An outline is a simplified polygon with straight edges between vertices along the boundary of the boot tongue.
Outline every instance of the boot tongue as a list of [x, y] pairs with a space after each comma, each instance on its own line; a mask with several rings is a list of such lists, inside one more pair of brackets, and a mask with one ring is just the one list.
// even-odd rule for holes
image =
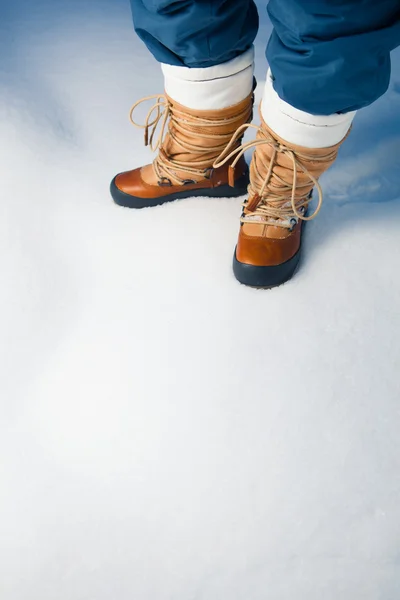
[[[268, 195], [264, 199], [257, 195], [249, 197], [244, 206], [244, 213], [247, 217], [247, 219], [258, 221], [263, 221], [278, 220], [283, 223], [287, 223], [287, 226], [290, 227], [294, 224], [293, 221], [298, 221], [299, 217], [294, 214], [291, 200], [281, 200], [274, 198], [268, 198]], [[282, 213], [274, 216], [262, 213], [262, 206], [268, 205], [270, 208]], [[303, 204], [304, 200], [298, 199], [297, 211], [303, 216], [306, 212], [306, 208]], [[312, 193], [310, 193], [307, 203], [311, 201], [312, 197]]]
[[250, 237], [261, 237], [273, 239], [284, 239], [288, 237], [292, 234], [292, 230], [288, 228], [284, 227], [276, 226], [271, 225], [264, 222], [259, 222], [253, 221], [249, 222], [245, 221], [242, 226], [244, 234]]
[[291, 232], [290, 228], [288, 227], [273, 225], [273, 220], [266, 217], [260, 214], [249, 212], [246, 204], [243, 215], [244, 214], [246, 221], [242, 223], [243, 233], [248, 236], [263, 237], [275, 239], [283, 239], [289, 236]]

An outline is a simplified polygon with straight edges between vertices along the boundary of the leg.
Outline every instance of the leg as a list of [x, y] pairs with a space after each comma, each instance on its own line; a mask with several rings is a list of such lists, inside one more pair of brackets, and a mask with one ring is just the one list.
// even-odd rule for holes
[[270, 0], [268, 10], [274, 29], [266, 52], [275, 81], [274, 86], [280, 98], [298, 109], [317, 115], [325, 115], [354, 111], [370, 104], [386, 91], [390, 76], [390, 51], [400, 44], [400, 4], [398, 0], [335, 0]]
[[[117, 175], [111, 185], [111, 192], [116, 204], [136, 208], [157, 205], [172, 200], [194, 196], [232, 197], [244, 194], [248, 183], [248, 167], [243, 157], [237, 168], [234, 188], [228, 185], [229, 173], [228, 165], [218, 169], [212, 169], [214, 161], [230, 140], [236, 129], [251, 119], [253, 79], [253, 42], [258, 26], [258, 14], [253, 0], [131, 0], [136, 31], [162, 66], [165, 94], [158, 95], [154, 108], [150, 111], [144, 127], [146, 141], [156, 150], [161, 149], [152, 164]], [[158, 123], [161, 130], [159, 142], [153, 144]]]
[[178, 66], [197, 67], [209, 67], [227, 62], [243, 53], [251, 47], [258, 29], [258, 12], [253, 0], [131, 0], [134, 24], [136, 32], [159, 62]]
[[[249, 198], [245, 206], [234, 262], [235, 276], [243, 283], [260, 287], [270, 287], [284, 282], [292, 276], [299, 262], [303, 222], [315, 217], [322, 205], [322, 191], [317, 179], [334, 163], [339, 147], [348, 133], [356, 110], [371, 103], [386, 91], [390, 75], [390, 50], [400, 44], [400, 5], [398, 0], [298, 0], [269, 0], [269, 11], [274, 28], [267, 50], [271, 70], [268, 74], [261, 107], [262, 122], [257, 134], [257, 143], [250, 168]], [[313, 187], [318, 189], [319, 203], [313, 216], [307, 214]]]

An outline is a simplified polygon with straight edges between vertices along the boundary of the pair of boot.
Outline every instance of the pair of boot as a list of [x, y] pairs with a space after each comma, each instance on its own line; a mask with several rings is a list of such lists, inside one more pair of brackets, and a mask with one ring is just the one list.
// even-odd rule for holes
[[[248, 194], [243, 206], [238, 242], [234, 253], [233, 270], [238, 282], [255, 287], [269, 288], [282, 284], [291, 278], [299, 264], [303, 223], [315, 217], [321, 207], [322, 193], [318, 179], [334, 162], [341, 142], [322, 148], [310, 148], [288, 142], [269, 127], [263, 117], [269, 106], [263, 106], [260, 127], [251, 125], [253, 110], [253, 93], [251, 92], [245, 99], [228, 107], [215, 110], [199, 110], [185, 107], [166, 94], [143, 99], [156, 100], [143, 125], [145, 141], [157, 154], [153, 164], [116, 175], [111, 184], [111, 193], [115, 202], [122, 206], [133, 208], [151, 207], [175, 200], [194, 196], [207, 197], [235, 197]], [[308, 208], [314, 187], [318, 191], [318, 204], [313, 214], [308, 216]], [[242, 139], [247, 128], [255, 128], [256, 140], [243, 144]], [[243, 154], [250, 149], [254, 149], [249, 170]], [[133, 106], [132, 111], [143, 101]]]

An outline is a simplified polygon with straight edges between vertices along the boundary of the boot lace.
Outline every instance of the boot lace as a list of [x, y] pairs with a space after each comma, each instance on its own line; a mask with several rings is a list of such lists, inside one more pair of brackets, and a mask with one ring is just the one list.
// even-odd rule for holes
[[[196, 183], [196, 179], [210, 178], [213, 170], [212, 165], [215, 158], [219, 156], [232, 139], [232, 132], [238, 122], [243, 122], [250, 110], [246, 106], [241, 112], [231, 117], [219, 119], [215, 118], [209, 119], [190, 114], [190, 116], [171, 102], [165, 94], [146, 96], [135, 103], [132, 107], [129, 115], [131, 123], [136, 127], [144, 130], [144, 145], [149, 147], [154, 152], [159, 151], [153, 162], [153, 166], [160, 183], [182, 185], [186, 183]], [[166, 134], [174, 143], [176, 148], [179, 152], [192, 154], [190, 161], [179, 160], [164, 149]], [[148, 112], [143, 124], [135, 122], [133, 115], [138, 106], [152, 100], [156, 101]], [[209, 129], [224, 127], [232, 125], [225, 134], [220, 131], [210, 132]], [[184, 174], [194, 178], [189, 180], [178, 175], [176, 171], [184, 171]], [[204, 146], [204, 139], [212, 140], [212, 145]], [[239, 143], [239, 137], [231, 144], [230, 148]]]
[[[250, 183], [248, 187], [248, 200], [243, 204], [244, 210], [241, 220], [242, 223], [260, 221], [277, 226], [292, 229], [300, 220], [307, 221], [314, 219], [320, 211], [323, 201], [323, 192], [318, 180], [305, 166], [301, 161], [326, 162], [333, 162], [338, 150], [327, 149], [327, 153], [322, 156], [309, 155], [293, 150], [281, 143], [261, 127], [250, 124], [243, 124], [236, 132], [229, 143], [214, 163], [213, 167], [218, 168], [235, 157], [230, 166], [230, 181], [234, 180], [234, 169], [239, 159], [247, 150], [255, 149], [252, 160]], [[274, 171], [280, 152], [288, 157], [293, 167], [293, 182], [289, 184]], [[245, 131], [250, 128], [255, 129], [258, 135], [256, 139], [233, 149], [238, 139], [243, 137]], [[313, 183], [318, 193], [318, 201], [316, 209], [310, 216], [306, 216], [308, 206], [311, 201], [310, 182]], [[268, 161], [262, 160], [262, 152], [257, 153], [257, 148], [271, 146], [272, 154]], [[303, 172], [309, 179], [305, 182], [298, 182], [298, 172]], [[270, 185], [273, 176], [274, 186]]]

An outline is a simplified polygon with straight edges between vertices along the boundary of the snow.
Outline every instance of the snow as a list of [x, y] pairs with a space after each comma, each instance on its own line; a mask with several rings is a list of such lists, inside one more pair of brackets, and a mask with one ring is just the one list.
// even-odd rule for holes
[[[6, 600], [371, 600], [395, 600], [400, 593], [400, 451], [399, 316], [400, 120], [400, 52], [393, 53], [393, 75], [388, 95], [357, 116], [353, 131], [335, 167], [323, 179], [325, 202], [320, 217], [307, 226], [302, 269], [291, 282], [273, 291], [251, 290], [237, 284], [230, 270], [237, 232], [241, 200], [194, 199], [136, 213], [112, 205], [107, 186], [114, 173], [151, 159], [139, 132], [127, 124], [128, 107], [140, 97], [163, 91], [159, 68], [132, 32], [127, 1], [18, 0], [7, 8], [1, 27], [0, 151], [2, 164], [0, 218], [1, 321], [0, 518], [0, 597]], [[264, 15], [257, 50], [259, 80], [264, 76], [263, 48], [270, 28]]]

